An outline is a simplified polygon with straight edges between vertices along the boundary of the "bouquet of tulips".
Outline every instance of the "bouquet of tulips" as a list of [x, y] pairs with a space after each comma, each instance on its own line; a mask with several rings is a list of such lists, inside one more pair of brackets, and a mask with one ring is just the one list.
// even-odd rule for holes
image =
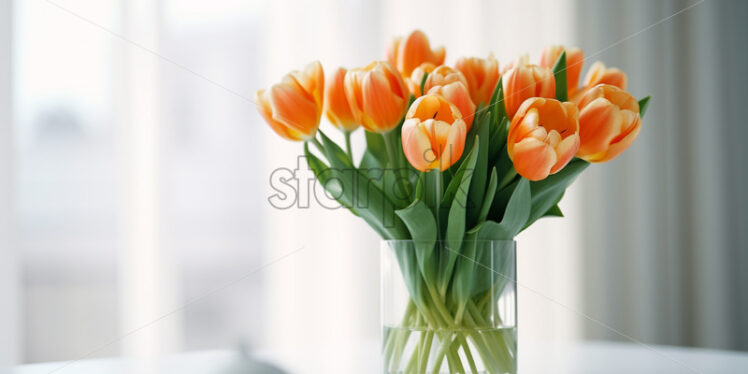
[[[337, 68], [326, 81], [319, 61], [309, 65], [302, 71], [293, 71], [269, 89], [256, 92], [257, 109], [274, 131], [286, 139], [303, 142], [307, 163], [330, 196], [365, 221], [385, 240], [411, 241], [414, 250], [397, 252], [397, 261], [411, 300], [401, 322], [436, 331], [442, 346], [436, 349], [427, 335], [418, 342], [410, 357], [404, 357], [407, 336], [399, 333], [386, 334], [384, 343], [385, 369], [389, 372], [440, 372], [443, 363], [452, 372], [516, 372], [516, 362], [516, 336], [472, 334], [470, 330], [495, 319], [490, 310], [492, 293], [477, 285], [485, 282], [501, 289], [508, 281], [480, 272], [478, 240], [510, 240], [541, 217], [563, 216], [558, 204], [568, 186], [592, 162], [607, 162], [622, 153], [637, 138], [649, 97], [638, 101], [626, 91], [626, 74], [599, 62], [593, 64], [579, 86], [584, 57], [580, 48], [549, 47], [542, 51], [538, 64], [531, 64], [525, 55], [501, 68], [492, 54], [488, 58], [461, 57], [451, 66], [445, 65], [445, 48], [432, 49], [426, 36], [418, 30], [403, 38], [398, 38], [390, 43], [385, 60], [354, 69]], [[345, 134], [345, 146], [339, 145], [318, 128], [323, 111], [330, 123]], [[361, 126], [367, 143], [361, 159], [354, 159], [349, 137]], [[468, 331], [446, 338], [437, 331]], [[476, 259], [474, 264], [457, 261], [461, 257]]]

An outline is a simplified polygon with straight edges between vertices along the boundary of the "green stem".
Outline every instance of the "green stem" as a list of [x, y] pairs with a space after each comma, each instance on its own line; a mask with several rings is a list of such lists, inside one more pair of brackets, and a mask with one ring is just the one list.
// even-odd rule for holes
[[312, 143], [312, 144], [316, 146], [316, 147], [323, 155], [324, 157], [325, 153], [325, 150], [323, 146], [319, 141], [318, 139], [314, 138], [313, 138], [308, 141]]
[[401, 161], [402, 159], [400, 151], [397, 147], [398, 142], [397, 139], [398, 133], [397, 128], [382, 135], [385, 145], [386, 150], [391, 167], [395, 170], [395, 174], [400, 188], [407, 196], [411, 196], [411, 186], [407, 179], [407, 175]]
[[384, 347], [385, 353], [385, 363], [390, 363], [400, 360], [394, 360], [393, 354], [397, 356], [399, 354], [395, 351], [405, 332], [404, 328], [408, 326], [413, 313], [417, 311], [415, 304], [411, 299], [406, 308], [405, 314], [399, 326], [398, 326], [388, 334], [387, 342]]
[[473, 373], [478, 373], [478, 370], [474, 360], [468, 343], [466, 338], [458, 335], [462, 345], [463, 346], [463, 350], [468, 361], [468, 363]]
[[433, 300], [432, 301], [433, 305], [435, 306], [439, 314], [444, 320], [445, 327], [454, 327], [453, 318], [450, 314], [445, 305], [442, 303], [438, 293], [435, 288], [429, 285], [428, 290]]
[[511, 167], [504, 176], [500, 182], [497, 191], [501, 191], [502, 189], [510, 184], [517, 175], [517, 173], [514, 167]]
[[[420, 350], [424, 343], [425, 339], [425, 334], [421, 333], [416, 347], [411, 355], [410, 359], [405, 369], [405, 373], [411, 373], [417, 366], [419, 362], [419, 358]], [[422, 318], [419, 313], [416, 318], [415, 326], [418, 327], [422, 322]]]
[[351, 131], [344, 131], [345, 140], [346, 146], [346, 151], [350, 159], [353, 160], [352, 150], [351, 143]]
[[427, 369], [433, 338], [433, 330], [429, 330], [425, 332], [426, 338], [426, 342], [424, 347], [420, 354], [418, 366], [418, 373], [425, 373]]
[[442, 230], [440, 219], [440, 207], [443, 196], [443, 177], [442, 173], [439, 169], [435, 169], [429, 171], [425, 177], [430, 178], [431, 182], [426, 185], [434, 185], [434, 191], [427, 191], [426, 196], [428, 200], [427, 203], [433, 210], [437, 225], [437, 230], [438, 240], [441, 240]]

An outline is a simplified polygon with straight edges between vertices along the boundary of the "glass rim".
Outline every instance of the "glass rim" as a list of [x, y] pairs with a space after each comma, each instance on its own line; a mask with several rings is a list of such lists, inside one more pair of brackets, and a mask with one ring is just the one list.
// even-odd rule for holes
[[[440, 240], [431, 241], [423, 240], [401, 239], [381, 239], [380, 242], [383, 243], [445, 243], [450, 241], [444, 239]], [[516, 239], [500, 239], [496, 240], [490, 239], [484, 239], [464, 240], [464, 239], [459, 242], [466, 242], [489, 243], [498, 243], [507, 244], [509, 243], [516, 244]]]

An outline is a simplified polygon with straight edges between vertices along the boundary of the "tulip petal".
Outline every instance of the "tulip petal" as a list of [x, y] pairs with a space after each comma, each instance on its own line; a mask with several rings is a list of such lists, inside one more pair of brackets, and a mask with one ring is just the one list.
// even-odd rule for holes
[[300, 140], [294, 138], [294, 136], [290, 134], [286, 127], [279, 123], [273, 119], [273, 115], [269, 100], [268, 95], [266, 90], [261, 90], [256, 93], [255, 97], [255, 101], [259, 112], [268, 125], [279, 135], [284, 138], [291, 140]]
[[597, 60], [590, 68], [584, 79], [584, 86], [591, 87], [601, 84], [605, 84], [615, 86], [623, 90], [625, 90], [627, 86], [627, 75], [619, 69], [615, 68], [608, 68], [601, 62]]
[[373, 120], [374, 124], [369, 124], [369, 127], [374, 127], [379, 130], [390, 129], [397, 125], [404, 109], [403, 100], [399, 97], [392, 94], [391, 87], [386, 75], [381, 70], [374, 70], [366, 74], [362, 83], [361, 89], [363, 96], [363, 111]]
[[291, 83], [287, 81], [291, 79], [295, 80], [300, 86], [301, 90], [308, 94], [320, 108], [323, 104], [324, 86], [324, 73], [321, 65], [319, 61], [315, 61], [305, 66], [302, 71], [293, 71], [285, 77], [282, 83]]
[[467, 132], [467, 126], [463, 120], [457, 120], [449, 127], [449, 131], [443, 146], [443, 150], [439, 160], [439, 164], [440, 170], [444, 171], [458, 161], [464, 150], [465, 140]]
[[641, 126], [637, 126], [629, 133], [623, 138], [619, 142], [611, 144], [604, 158], [595, 161], [602, 162], [608, 161], [613, 159], [619, 155], [630, 146], [637, 137], [641, 130]]
[[325, 88], [324, 111], [329, 121], [335, 126], [345, 131], [350, 131], [355, 130], [358, 126], [350, 107], [345, 90], [344, 80], [347, 72], [345, 68], [338, 68], [332, 75], [330, 81], [325, 83]]
[[546, 178], [550, 173], [552, 168], [557, 161], [557, 157], [555, 151], [547, 144], [537, 139], [530, 137], [522, 140], [514, 145], [512, 158], [515, 169], [520, 175], [532, 181], [537, 181]]
[[604, 156], [594, 161], [598, 162], [605, 162], [613, 159], [619, 155], [633, 143], [641, 130], [641, 119], [638, 114], [631, 113], [630, 111], [624, 110], [622, 113], [626, 122], [629, 123], [626, 130], [620, 136], [613, 140]]
[[557, 160], [553, 167], [550, 171], [550, 174], [554, 174], [559, 171], [568, 164], [577, 152], [579, 148], [580, 144], [580, 138], [576, 133], [565, 138], [555, 147], [555, 151], [557, 156]]
[[620, 133], [623, 122], [621, 111], [607, 100], [603, 98], [597, 98], [584, 107], [581, 111], [579, 117], [580, 131], [579, 131], [581, 143], [578, 155], [583, 158], [603, 152], [607, 149], [613, 139]]
[[419, 119], [413, 118], [405, 121], [402, 128], [402, 134], [403, 150], [406, 157], [413, 167], [421, 171], [425, 171], [429, 169], [431, 164], [438, 159], [436, 154], [432, 150], [428, 132], [420, 123]]
[[273, 111], [273, 119], [291, 129], [298, 131], [299, 133], [306, 134], [305, 139], [313, 136], [319, 124], [320, 115], [320, 111], [315, 102], [309, 100], [307, 96], [297, 90], [293, 86], [286, 84], [276, 84], [270, 88], [269, 100]]

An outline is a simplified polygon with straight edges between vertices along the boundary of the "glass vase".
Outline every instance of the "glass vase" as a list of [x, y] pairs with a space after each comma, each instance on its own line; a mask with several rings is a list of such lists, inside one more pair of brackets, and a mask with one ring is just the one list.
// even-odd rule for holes
[[516, 246], [514, 241], [419, 242], [403, 241], [383, 241], [381, 245], [381, 264], [382, 352], [384, 373], [517, 373]]

